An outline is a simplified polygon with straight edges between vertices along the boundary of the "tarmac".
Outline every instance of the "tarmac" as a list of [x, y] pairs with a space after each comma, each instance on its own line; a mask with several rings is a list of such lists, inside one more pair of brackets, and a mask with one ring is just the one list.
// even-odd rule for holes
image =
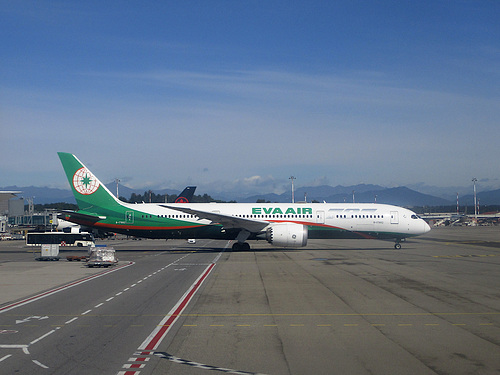
[[[210, 365], [241, 372], [279, 375], [294, 374], [433, 374], [491, 374], [500, 372], [500, 296], [497, 289], [500, 284], [500, 227], [437, 227], [425, 235], [402, 242], [402, 250], [394, 250], [392, 242], [371, 240], [311, 240], [307, 247], [298, 249], [273, 249], [265, 241], [251, 242], [252, 251], [234, 251], [226, 249], [223, 241], [201, 240], [189, 245], [184, 241], [144, 240], [140, 241], [122, 240], [103, 242], [116, 248], [121, 263], [135, 260], [137, 273], [145, 265], [178, 252], [180, 257], [191, 253], [205, 259], [214, 259], [220, 252], [216, 267], [182, 317], [157, 350], [172, 354], [180, 360], [153, 357], [140, 375], [162, 373], [193, 374], [193, 363], [210, 370]], [[82, 255], [87, 250], [63, 250], [59, 262], [34, 261], [33, 249], [15, 241], [0, 242], [0, 304], [4, 305], [103, 271], [86, 267], [81, 263], [64, 261], [65, 255]], [[155, 279], [148, 288], [163, 288], [176, 282], [181, 290], [183, 271], [203, 265], [191, 260], [171, 269], [171, 279]], [[131, 315], [141, 319], [152, 319], [130, 304], [109, 308], [114, 320]], [[159, 302], [168, 299], [154, 297], [143, 290], [130, 301]], [[121, 329], [133, 338], [138, 327], [135, 323]], [[96, 314], [96, 328], [100, 328], [100, 316]], [[118, 342], [107, 345], [118, 348]]]
[[[68, 262], [65, 258], [70, 255], [86, 255], [89, 248], [60, 247], [60, 261], [35, 261], [36, 257], [40, 256], [40, 248], [26, 246], [23, 240], [0, 241], [0, 287], [2, 291], [0, 295], [0, 305], [15, 301], [69, 282], [90, 276], [103, 270], [85, 267], [84, 262]], [[446, 246], [474, 246], [500, 250], [500, 227], [494, 226], [475, 227], [469, 226], [451, 226], [449, 227], [436, 227], [425, 235], [414, 240], [418, 241], [440, 243]], [[186, 247], [185, 241], [177, 240], [132, 240], [120, 238], [116, 240], [100, 240], [96, 243], [112, 246], [118, 251], [168, 251], [177, 246]], [[336, 245], [337, 249], [363, 248], [370, 243], [389, 247], [388, 242], [377, 241], [343, 240], [330, 240], [329, 243]], [[259, 249], [265, 249], [267, 245], [262, 246], [263, 242], [258, 242]]]

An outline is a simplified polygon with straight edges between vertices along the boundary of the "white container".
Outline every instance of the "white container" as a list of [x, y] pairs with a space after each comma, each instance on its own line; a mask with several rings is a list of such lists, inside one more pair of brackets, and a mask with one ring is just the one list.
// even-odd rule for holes
[[59, 254], [59, 249], [60, 245], [58, 244], [44, 244], [42, 245], [41, 246], [41, 256], [44, 257], [57, 257]]

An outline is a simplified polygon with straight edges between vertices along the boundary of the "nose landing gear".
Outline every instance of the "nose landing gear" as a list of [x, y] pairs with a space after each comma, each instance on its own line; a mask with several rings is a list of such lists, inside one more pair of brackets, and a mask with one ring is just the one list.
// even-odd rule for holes
[[394, 247], [396, 250], [400, 250], [401, 248], [401, 242], [406, 242], [406, 238], [395, 238], [395, 243]]
[[401, 250], [401, 241], [403, 241], [406, 239], [402, 238], [396, 238], [393, 240], [397, 243], [394, 244], [394, 248], [397, 250]]

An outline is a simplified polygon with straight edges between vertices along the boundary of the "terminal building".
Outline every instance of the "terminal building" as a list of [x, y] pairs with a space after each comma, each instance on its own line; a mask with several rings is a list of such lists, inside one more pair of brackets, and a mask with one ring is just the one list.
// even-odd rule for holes
[[[16, 204], [14, 198], [16, 198], [16, 194], [20, 194], [20, 191], [0, 191], [0, 233], [7, 233], [8, 225], [7, 226], [9, 214], [11, 212], [16, 211]], [[21, 205], [23, 205], [22, 209], [21, 214], [24, 214], [24, 199]], [[11, 199], [13, 206], [11, 208]]]
[[16, 195], [23, 192], [20, 191], [0, 191], [0, 233], [15, 232], [24, 232], [28, 230], [39, 229], [43, 231], [51, 227], [55, 214], [51, 213], [35, 213], [33, 207], [33, 203], [32, 199], [28, 200], [28, 210], [25, 210], [25, 199]]

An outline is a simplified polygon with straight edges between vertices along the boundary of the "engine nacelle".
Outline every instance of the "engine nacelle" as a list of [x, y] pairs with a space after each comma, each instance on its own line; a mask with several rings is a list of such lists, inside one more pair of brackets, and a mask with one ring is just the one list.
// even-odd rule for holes
[[308, 230], [307, 226], [299, 224], [291, 223], [277, 223], [268, 228], [266, 234], [266, 240], [270, 243], [275, 246], [282, 247], [302, 247], [307, 245], [308, 235]]

